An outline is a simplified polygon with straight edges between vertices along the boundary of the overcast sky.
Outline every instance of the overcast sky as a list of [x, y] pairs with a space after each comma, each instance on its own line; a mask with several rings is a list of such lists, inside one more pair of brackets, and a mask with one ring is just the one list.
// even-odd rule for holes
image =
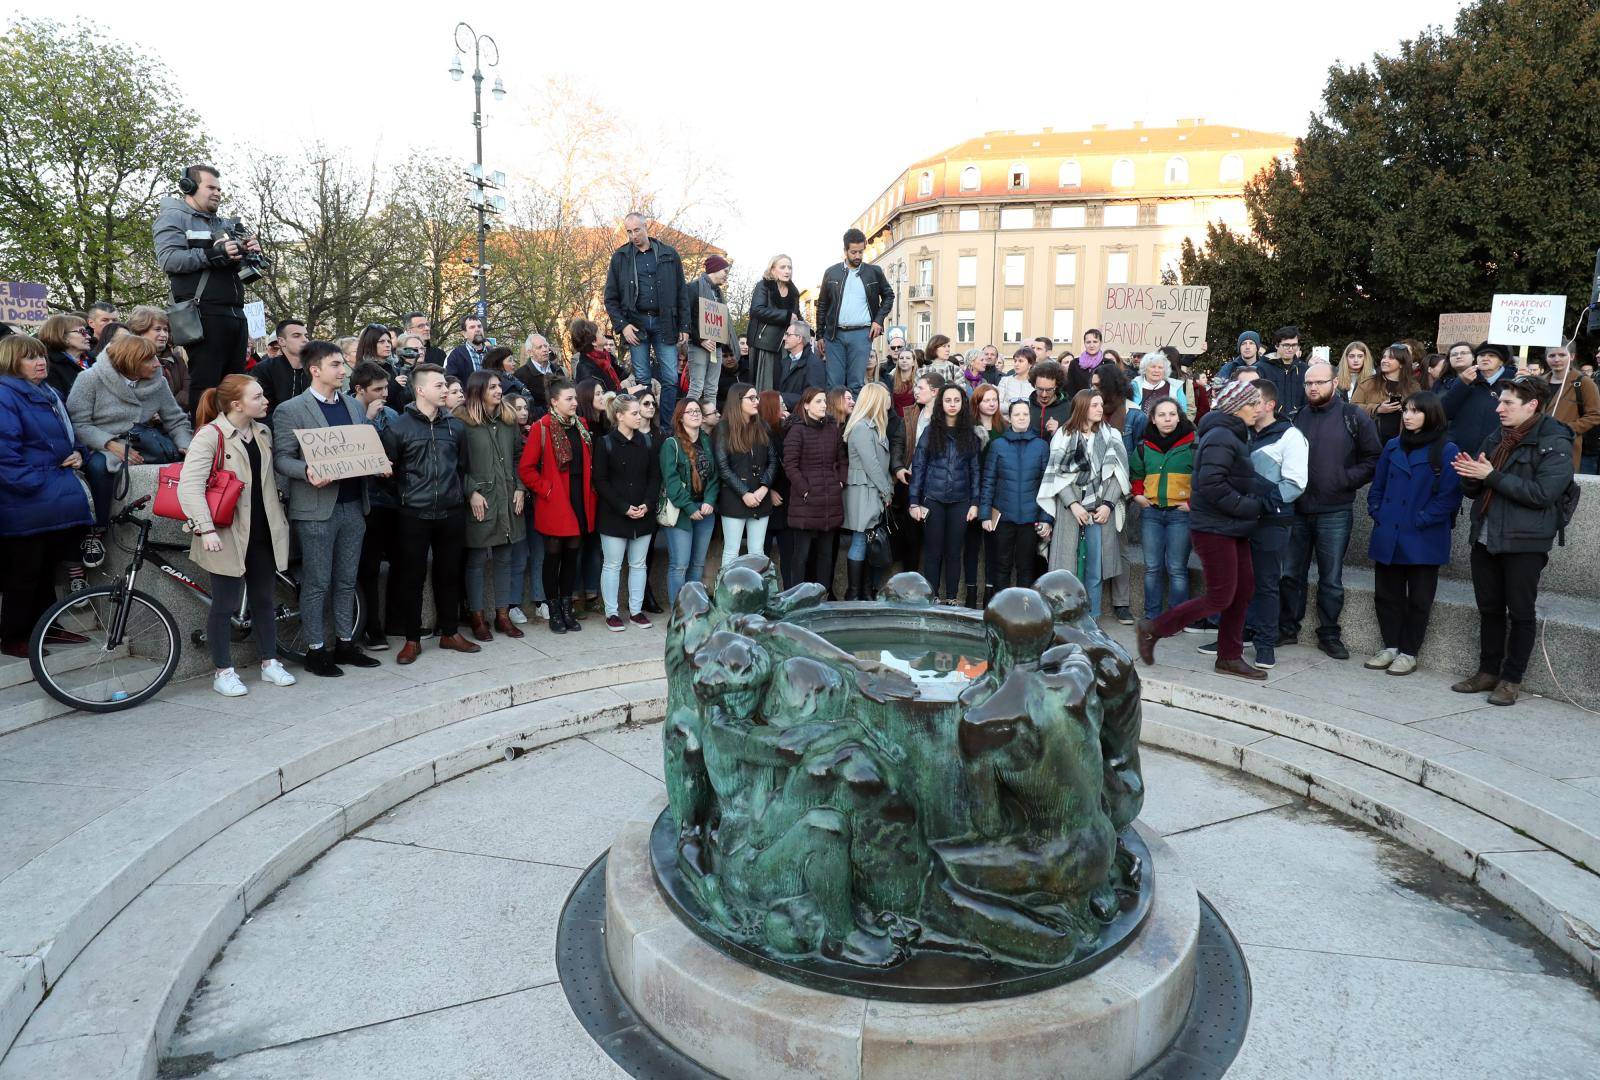
[[[463, 17], [498, 40], [508, 100], [487, 106], [486, 162], [510, 172], [530, 167], [540, 150], [525, 119], [538, 87], [551, 75], [569, 77], [642, 131], [675, 130], [720, 171], [735, 205], [723, 239], [737, 263], [758, 268], [777, 250], [794, 256], [797, 280], [810, 287], [837, 255], [842, 231], [907, 164], [987, 130], [1063, 130], [1143, 119], [1153, 127], [1183, 116], [1298, 135], [1317, 108], [1329, 65], [1366, 61], [1430, 25], [1452, 25], [1459, 0], [1348, 0], [1336, 5], [1269, 5], [1241, 0], [1086, 5], [1052, 2], [893, 4], [812, 0], [802, 4], [570, 2], [447, 4], [409, 0], [345, 4], [296, 0], [173, 7], [129, 0], [55, 0], [48, 13], [66, 21], [78, 15], [162, 58], [220, 143], [289, 148], [316, 138], [366, 155], [395, 156], [418, 140], [452, 139], [441, 150], [472, 159], [471, 83], [449, 80], [453, 27]], [[9, 18], [27, 9], [0, 0]]]

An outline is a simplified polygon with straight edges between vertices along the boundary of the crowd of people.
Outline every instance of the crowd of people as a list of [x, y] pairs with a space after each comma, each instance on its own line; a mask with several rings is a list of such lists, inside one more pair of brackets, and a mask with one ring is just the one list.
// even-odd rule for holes
[[[244, 349], [201, 373], [172, 346], [168, 312], [141, 306], [122, 324], [108, 305], [0, 340], [0, 500], [7, 567], [3, 651], [21, 656], [62, 562], [72, 584], [105, 559], [104, 531], [123, 469], [182, 460], [179, 490], [196, 563], [212, 575], [214, 623], [242, 603], [270, 613], [274, 574], [299, 549], [308, 674], [334, 678], [400, 640], [396, 663], [414, 664], [432, 635], [441, 649], [473, 653], [497, 634], [521, 638], [536, 618], [554, 634], [580, 633], [591, 616], [613, 632], [647, 627], [687, 582], [700, 580], [719, 536], [722, 558], [766, 552], [789, 584], [818, 581], [840, 600], [868, 600], [893, 567], [921, 570], [939, 603], [982, 607], [997, 590], [1066, 568], [1083, 580], [1096, 618], [1108, 593], [1112, 616], [1136, 629], [1142, 659], [1178, 632], [1206, 633], [1218, 672], [1259, 680], [1307, 623], [1314, 559], [1317, 646], [1342, 661], [1343, 572], [1357, 499], [1364, 488], [1383, 648], [1365, 663], [1398, 676], [1415, 670], [1460, 503], [1471, 499], [1471, 567], [1483, 626], [1479, 672], [1455, 688], [1514, 703], [1532, 647], [1538, 576], [1574, 502], [1573, 471], [1594, 471], [1600, 408], [1592, 371], [1566, 348], [1546, 350], [1536, 371], [1512, 372], [1509, 352], [1489, 342], [1426, 355], [1418, 342], [1345, 346], [1337, 362], [1302, 359], [1297, 328], [1245, 333], [1214, 377], [1172, 347], [1122, 358], [1089, 329], [1077, 355], [1042, 337], [1003, 351], [992, 345], [958, 354], [942, 335], [915, 349], [885, 330], [894, 294], [853, 228], [819, 289], [815, 329], [806, 321], [788, 256], [769, 259], [737, 340], [699, 339], [697, 303], [726, 301], [727, 260], [713, 254], [691, 281], [678, 254], [630, 214], [603, 293], [609, 325], [575, 317], [555, 342], [535, 332], [514, 349], [488, 339], [483, 319], [469, 315], [447, 354], [422, 313], [336, 341], [313, 340], [300, 319], [278, 321], [269, 354], [245, 370]], [[332, 478], [305, 462], [296, 429], [371, 424], [389, 460], [382, 476]], [[248, 252], [231, 239], [212, 246], [172, 245], [174, 297], [197, 296]], [[219, 468], [233, 472], [246, 489], [230, 524], [212, 520], [205, 488]], [[221, 624], [207, 629], [218, 693], [245, 694]], [[253, 619], [264, 681], [289, 686], [266, 616]], [[1131, 612], [1134, 561], [1142, 562], [1143, 619]], [[1204, 590], [1191, 596], [1190, 552], [1203, 566]], [[422, 592], [431, 579], [434, 617], [427, 626]], [[214, 170], [190, 171], [204, 194]], [[205, 213], [188, 194], [182, 216]]]

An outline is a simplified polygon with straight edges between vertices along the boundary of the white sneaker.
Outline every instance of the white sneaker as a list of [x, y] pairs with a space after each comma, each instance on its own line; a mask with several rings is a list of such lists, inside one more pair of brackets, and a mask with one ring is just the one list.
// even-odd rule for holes
[[297, 681], [295, 677], [286, 671], [279, 660], [273, 659], [261, 666], [261, 676], [263, 681], [277, 686], [284, 687], [295, 685]]
[[1365, 662], [1365, 668], [1379, 670], [1388, 669], [1394, 662], [1399, 654], [1397, 649], [1385, 648]]
[[537, 605], [536, 614], [537, 618], [541, 620], [548, 620], [550, 616], [548, 603], [542, 602]]
[[1416, 657], [1401, 653], [1396, 655], [1395, 659], [1388, 669], [1390, 675], [1402, 676], [1407, 675], [1416, 670], [1417, 666]]
[[513, 624], [518, 625], [523, 625], [527, 623], [528, 619], [519, 606], [511, 606], [508, 610], [508, 617]]
[[239, 697], [247, 694], [248, 690], [232, 667], [215, 674], [213, 682], [214, 691], [226, 697]]

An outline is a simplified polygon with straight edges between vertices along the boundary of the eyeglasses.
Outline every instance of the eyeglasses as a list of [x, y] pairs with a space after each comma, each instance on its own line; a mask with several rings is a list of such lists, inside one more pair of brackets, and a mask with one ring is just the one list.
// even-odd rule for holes
[[743, 400], [748, 401], [759, 401], [759, 394], [755, 392], [751, 392], [744, 396]]
[[652, 409], [656, 408], [656, 401], [649, 399], [641, 399], [639, 403], [641, 408], [648, 408]]
[[1304, 381], [1306, 386], [1322, 386], [1331, 385], [1334, 380], [1330, 379], [1314, 380], [1308, 379]]
[[81, 327], [75, 327], [65, 332], [69, 335], [74, 334], [83, 334], [87, 336], [89, 333], [87, 327], [79, 326]]

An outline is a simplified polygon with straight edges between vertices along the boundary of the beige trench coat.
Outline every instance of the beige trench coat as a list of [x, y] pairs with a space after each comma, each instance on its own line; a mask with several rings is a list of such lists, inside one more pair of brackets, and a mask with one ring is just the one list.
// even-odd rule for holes
[[[218, 437], [224, 438], [223, 468], [234, 472], [243, 485], [231, 526], [215, 530], [222, 541], [222, 551], [207, 552], [199, 535], [191, 541], [190, 560], [209, 573], [238, 578], [245, 574], [244, 557], [252, 528], [251, 489], [252, 477], [249, 458], [240, 431], [225, 419], [220, 419], [197, 430], [185, 456], [177, 494], [190, 527], [204, 533], [213, 527], [204, 493], [215, 456]], [[265, 425], [254, 423], [254, 436], [263, 465], [262, 490], [278, 570], [287, 569], [290, 540], [289, 526], [278, 493], [272, 459], [272, 433]]]

